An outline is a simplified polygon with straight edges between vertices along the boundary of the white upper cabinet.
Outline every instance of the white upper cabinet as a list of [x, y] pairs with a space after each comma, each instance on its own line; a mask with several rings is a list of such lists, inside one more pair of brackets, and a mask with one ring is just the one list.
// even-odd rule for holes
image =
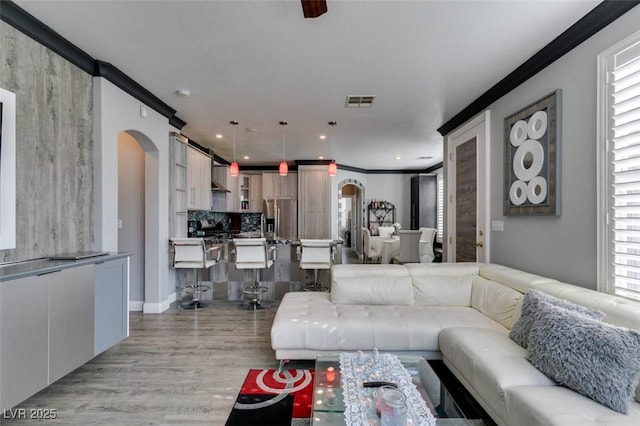
[[263, 172], [262, 177], [262, 198], [265, 199], [277, 198], [298, 199], [298, 177], [297, 173], [290, 173], [286, 176], [281, 176], [276, 172]]
[[211, 206], [211, 156], [193, 147], [187, 146], [187, 190], [188, 208], [191, 210], [209, 210]]

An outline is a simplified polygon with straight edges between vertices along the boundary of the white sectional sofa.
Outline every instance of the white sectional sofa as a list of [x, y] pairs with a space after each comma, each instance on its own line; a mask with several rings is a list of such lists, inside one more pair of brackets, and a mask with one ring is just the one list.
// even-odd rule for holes
[[[378, 349], [383, 351], [424, 355], [427, 359], [443, 359], [445, 364], [498, 424], [511, 426], [558, 425], [640, 425], [640, 391], [636, 390], [635, 399], [630, 403], [626, 414], [619, 413], [556, 382], [532, 365], [528, 357], [528, 351], [509, 337], [510, 330], [519, 319], [525, 293], [532, 289], [584, 306], [603, 311], [605, 323], [640, 331], [640, 303], [609, 295], [495, 264], [445, 264], [372, 265], [335, 265], [332, 269], [332, 293], [293, 292], [285, 295], [278, 309], [271, 331], [271, 343], [278, 359], [314, 359], [319, 353]], [[535, 328], [538, 336], [543, 332]]]

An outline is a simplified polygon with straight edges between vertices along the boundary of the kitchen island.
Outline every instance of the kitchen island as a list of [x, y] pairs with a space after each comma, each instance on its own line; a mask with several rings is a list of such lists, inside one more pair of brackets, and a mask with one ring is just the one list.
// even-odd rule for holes
[[[276, 258], [273, 266], [267, 270], [260, 270], [259, 275], [260, 285], [266, 286], [269, 290], [261, 296], [261, 300], [269, 302], [280, 300], [285, 293], [291, 291], [300, 291], [304, 289], [304, 284], [313, 281], [313, 271], [300, 269], [300, 240], [273, 239], [267, 239], [268, 244], [276, 247]], [[205, 237], [205, 241], [208, 245], [220, 247], [220, 255], [218, 263], [209, 270], [208, 275], [202, 272], [201, 279], [211, 282], [212, 290], [202, 295], [205, 300], [213, 298], [224, 299], [231, 301], [240, 301], [244, 299], [242, 289], [251, 283], [253, 271], [244, 269], [240, 270], [235, 267], [235, 255], [232, 238]], [[341, 263], [342, 255], [342, 240], [334, 240], [335, 251], [334, 264]], [[319, 270], [319, 281], [329, 284], [330, 274], [328, 270]], [[178, 271], [176, 283], [184, 283], [188, 276], [185, 271]]]

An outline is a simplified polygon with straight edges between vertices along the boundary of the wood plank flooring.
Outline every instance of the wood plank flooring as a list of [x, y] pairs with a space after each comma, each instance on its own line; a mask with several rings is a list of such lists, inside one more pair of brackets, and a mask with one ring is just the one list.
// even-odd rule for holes
[[[225, 300], [226, 291], [215, 291], [213, 306], [197, 311], [178, 311], [173, 304], [169, 311], [161, 314], [145, 314], [132, 311], [130, 321], [130, 337], [58, 381], [13, 409], [12, 413], [0, 413], [0, 424], [10, 426], [42, 424], [77, 425], [224, 425], [249, 368], [278, 368], [278, 363], [270, 344], [270, 330], [277, 307], [277, 302], [268, 309], [254, 312], [243, 309], [239, 303]], [[42, 420], [28, 419], [31, 409], [56, 409], [56, 419]], [[359, 263], [356, 255], [343, 253], [343, 263]], [[26, 418], [16, 418], [17, 409], [26, 409]]]
[[[278, 364], [270, 344], [270, 329], [277, 306], [255, 312], [243, 310], [237, 302], [214, 300], [214, 305], [199, 311], [179, 311], [174, 307], [162, 314], [131, 313], [130, 337], [21, 404], [17, 408], [33, 409], [37, 408], [56, 409], [56, 420], [47, 420], [45, 424], [78, 425], [152, 425], [193, 424], [224, 425], [242, 383], [249, 368], [277, 368]], [[38, 420], [11, 418], [5, 413], [0, 418], [1, 425], [33, 425]]]

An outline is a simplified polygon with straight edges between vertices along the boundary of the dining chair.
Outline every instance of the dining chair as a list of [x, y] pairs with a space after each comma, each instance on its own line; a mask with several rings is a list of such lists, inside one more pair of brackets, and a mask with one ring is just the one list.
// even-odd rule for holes
[[378, 234], [379, 236], [384, 238], [388, 238], [392, 235], [395, 230], [396, 229], [392, 226], [388, 227], [383, 226], [379, 226], [378, 229]]
[[312, 269], [314, 272], [314, 280], [311, 286], [305, 288], [306, 290], [317, 291], [326, 291], [330, 288], [323, 285], [318, 280], [318, 275], [319, 269], [330, 269], [333, 263], [334, 251], [333, 240], [313, 239], [300, 239], [301, 254], [300, 265], [300, 269]]
[[379, 261], [381, 256], [380, 247], [372, 243], [372, 237], [368, 228], [364, 227], [362, 228], [363, 240], [363, 263], [367, 263], [373, 259], [377, 259]]
[[428, 263], [432, 262], [435, 258], [434, 245], [437, 229], [435, 228], [420, 227], [419, 230], [421, 231], [422, 235], [420, 239], [419, 249], [420, 259], [420, 263]]
[[183, 292], [191, 293], [192, 297], [189, 302], [177, 304], [178, 308], [182, 310], [201, 309], [212, 303], [201, 299], [202, 293], [210, 290], [210, 285], [202, 284], [199, 278], [199, 271], [211, 268], [217, 263], [219, 256], [219, 247], [214, 247], [208, 248], [203, 238], [181, 238], [175, 237], [170, 239], [173, 253], [173, 257], [172, 266], [176, 269], [190, 269], [195, 271], [195, 278], [192, 283], [188, 283], [177, 286], [178, 296], [180, 299]]
[[419, 263], [420, 261], [419, 249], [420, 239], [423, 233], [419, 230], [399, 230], [400, 242], [400, 248], [398, 253], [393, 255], [392, 260], [393, 262], [402, 264], [407, 263]]

